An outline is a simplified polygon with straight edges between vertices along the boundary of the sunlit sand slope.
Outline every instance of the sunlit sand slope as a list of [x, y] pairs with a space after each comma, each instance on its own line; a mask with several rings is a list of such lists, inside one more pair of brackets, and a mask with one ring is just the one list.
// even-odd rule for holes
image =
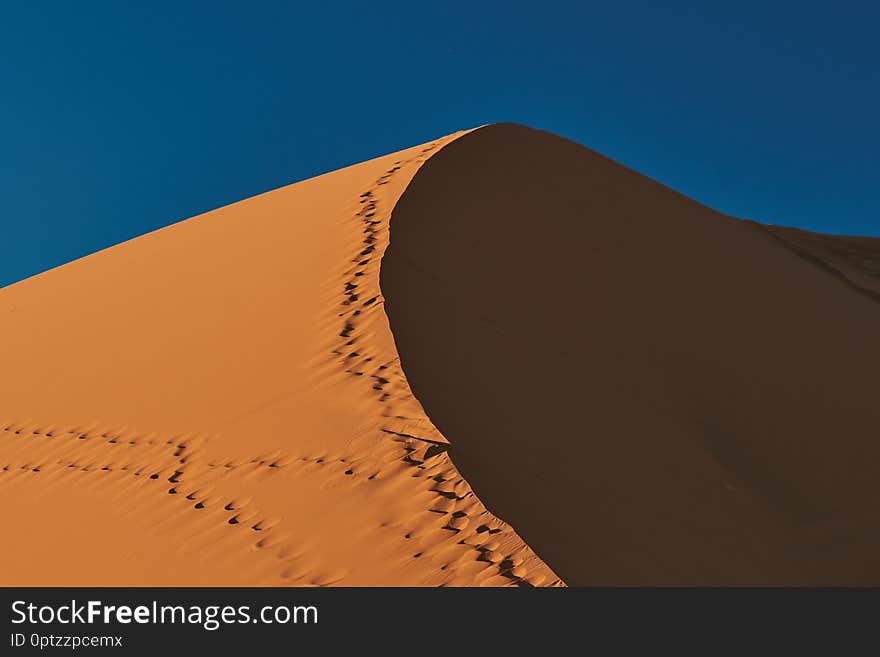
[[0, 491], [5, 507], [0, 585], [550, 585], [560, 581], [509, 527], [488, 512], [450, 461], [446, 439], [424, 414], [401, 371], [379, 288], [379, 263], [387, 243], [390, 209], [424, 161], [459, 134], [267, 193], [144, 236], [0, 290]]

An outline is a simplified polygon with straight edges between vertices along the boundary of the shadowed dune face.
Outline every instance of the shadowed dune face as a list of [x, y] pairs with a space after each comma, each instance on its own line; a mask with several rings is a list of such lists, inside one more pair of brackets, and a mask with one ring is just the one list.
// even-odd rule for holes
[[393, 210], [390, 244], [382, 264], [381, 285], [391, 326], [409, 384], [434, 424], [452, 442], [451, 458], [489, 509], [508, 522], [568, 584], [880, 584], [880, 405], [878, 401], [880, 306], [864, 288], [876, 280], [864, 266], [880, 254], [877, 240], [861, 240], [845, 261], [851, 284], [831, 272], [831, 243], [814, 235], [811, 259], [758, 225], [722, 216], [585, 148], [546, 133], [504, 123], [480, 129], [447, 146], [422, 167]]
[[763, 226], [763, 228], [776, 237], [791, 250], [871, 299], [880, 301], [880, 240], [873, 238], [816, 234], [798, 229], [776, 226]]

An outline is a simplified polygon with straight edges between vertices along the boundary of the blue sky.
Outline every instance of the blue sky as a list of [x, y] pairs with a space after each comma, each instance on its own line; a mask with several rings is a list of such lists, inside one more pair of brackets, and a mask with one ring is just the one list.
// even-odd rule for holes
[[251, 195], [475, 125], [497, 121], [516, 121], [555, 132], [595, 149], [721, 211], [766, 222], [829, 232], [880, 236], [880, 136], [879, 5], [865, 2], [552, 2], [335, 3], [261, 2], [37, 2], [5, 4], [0, 25], [0, 283], [5, 285], [128, 238]]

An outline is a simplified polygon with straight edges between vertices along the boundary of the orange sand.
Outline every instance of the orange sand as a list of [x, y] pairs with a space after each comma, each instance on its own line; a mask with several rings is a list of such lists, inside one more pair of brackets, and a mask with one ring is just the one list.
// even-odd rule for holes
[[587, 149], [546, 133], [504, 123], [454, 135], [255, 197], [146, 235], [0, 290], [0, 488], [6, 515], [0, 574], [1, 585], [428, 585], [737, 584], [880, 584], [877, 501], [880, 491], [877, 384], [880, 371], [880, 240], [826, 236], [727, 218]]
[[388, 220], [395, 202], [425, 159], [459, 134], [273, 191], [165, 228], [0, 290], [0, 417], [0, 491], [7, 512], [0, 580], [3, 585], [461, 585], [551, 584], [558, 579], [508, 526], [488, 513], [439, 446], [447, 444], [413, 397], [401, 372], [378, 284], [379, 262], [388, 240]]

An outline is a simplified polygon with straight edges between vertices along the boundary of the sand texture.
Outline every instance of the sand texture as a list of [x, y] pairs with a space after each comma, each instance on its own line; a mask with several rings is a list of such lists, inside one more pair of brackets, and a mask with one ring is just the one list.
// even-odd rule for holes
[[257, 196], [150, 233], [0, 290], [0, 493], [6, 507], [0, 585], [521, 586], [699, 584], [880, 584], [880, 402], [880, 240], [825, 236], [725, 217], [571, 141], [520, 126], [497, 124], [447, 137]]
[[489, 514], [450, 461], [446, 443], [412, 395], [401, 370], [379, 290], [379, 264], [388, 240], [388, 219], [395, 202], [423, 161], [456, 135], [264, 194], [154, 232], [0, 290], [0, 494], [7, 510], [0, 583], [10, 585], [543, 585], [559, 580], [506, 524]]
[[519, 126], [495, 124], [450, 144], [425, 164], [394, 209], [391, 244], [383, 263], [382, 282], [390, 323], [410, 386], [437, 427], [451, 440], [454, 463], [491, 510], [513, 527], [568, 585], [880, 584], [880, 240], [824, 236], [728, 218], [570, 141]]

